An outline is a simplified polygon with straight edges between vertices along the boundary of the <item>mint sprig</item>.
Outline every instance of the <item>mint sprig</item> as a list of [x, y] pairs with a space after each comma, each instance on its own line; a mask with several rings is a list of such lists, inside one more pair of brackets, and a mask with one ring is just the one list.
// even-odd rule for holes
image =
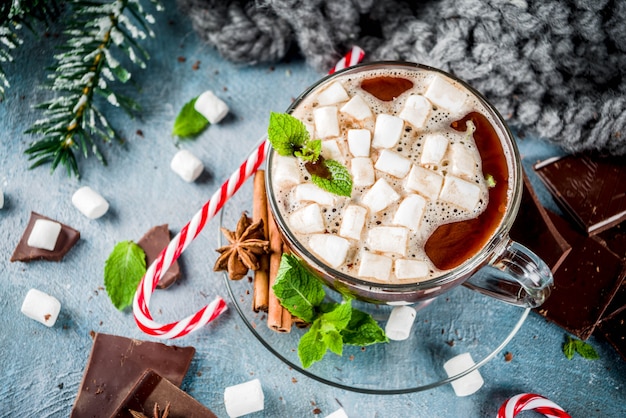
[[122, 310], [132, 304], [133, 298], [136, 290], [143, 276], [146, 272], [146, 258], [145, 253], [139, 245], [131, 241], [122, 241], [117, 243], [105, 263], [104, 270], [104, 283], [107, 293], [113, 304], [118, 310]]
[[290, 254], [283, 254], [277, 277], [272, 288], [275, 294], [283, 306], [293, 315], [311, 324], [309, 330], [301, 337], [298, 347], [298, 355], [304, 368], [308, 368], [314, 363], [322, 359], [329, 350], [337, 355], [342, 356], [344, 344], [363, 346], [389, 341], [383, 330], [369, 314], [352, 308], [351, 300], [345, 300], [341, 303], [324, 303], [325, 292], [321, 282], [304, 264], [298, 257]]
[[588, 360], [594, 360], [599, 359], [599, 356], [593, 347], [589, 344], [584, 341], [567, 336], [567, 340], [563, 346], [563, 352], [570, 361], [575, 355], [577, 353], [582, 357]]
[[197, 96], [185, 104], [177, 116], [175, 120], [172, 132], [172, 135], [184, 138], [189, 138], [194, 137], [201, 133], [209, 124], [209, 122], [202, 114], [195, 110], [195, 103], [198, 98]]

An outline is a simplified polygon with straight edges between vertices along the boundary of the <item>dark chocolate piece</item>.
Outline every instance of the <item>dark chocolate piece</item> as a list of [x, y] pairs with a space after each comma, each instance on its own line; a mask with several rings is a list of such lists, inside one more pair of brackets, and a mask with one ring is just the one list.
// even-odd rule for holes
[[622, 260], [595, 238], [584, 235], [573, 228], [568, 221], [553, 213], [548, 211], [552, 221], [557, 229], [573, 248], [564, 261], [554, 274], [554, 286], [550, 296], [542, 306], [537, 309], [539, 313], [581, 339], [585, 340], [591, 335], [620, 286], [626, 273]]
[[589, 235], [596, 234], [618, 224], [626, 219], [626, 164], [623, 158], [604, 158], [585, 155], [570, 155], [563, 157], [547, 160], [536, 165], [535, 170], [564, 211]]
[[[163, 249], [166, 248], [170, 241], [171, 238], [167, 223], [163, 225], [157, 226], [150, 229], [137, 243], [144, 251], [146, 255], [146, 265], [149, 266], [155, 261]], [[159, 281], [157, 287], [161, 289], [167, 288], [180, 278], [181, 274], [179, 265], [177, 261], [174, 261], [168, 270], [163, 275]]]
[[600, 332], [618, 352], [623, 359], [626, 360], [626, 280], [624, 280], [620, 288], [607, 309], [604, 316], [599, 325]]
[[167, 404], [170, 403], [169, 412], [169, 417], [202, 418], [218, 418], [214, 413], [192, 397], [152, 370], [148, 370], [141, 377], [135, 386], [130, 392], [114, 416], [117, 418], [133, 418], [130, 410], [139, 412], [151, 418], [156, 403], [159, 408], [162, 412]]
[[510, 237], [514, 240], [525, 246], [537, 254], [550, 268], [553, 273], [557, 270], [571, 250], [571, 246], [562, 236], [558, 231], [551, 220], [545, 209], [541, 204], [525, 172], [523, 175], [524, 184], [522, 200], [518, 214], [510, 231]]
[[596, 235], [597, 238], [606, 246], [618, 256], [622, 258], [626, 263], [626, 222], [622, 222], [622, 223], [611, 228]]
[[[80, 232], [60, 222], [42, 215], [35, 212], [31, 212], [28, 223], [23, 234], [10, 259], [11, 262], [18, 261], [27, 262], [35, 260], [61, 261], [62, 259], [76, 243], [80, 237]], [[55, 247], [52, 251], [31, 247], [27, 243], [30, 235], [35, 223], [39, 219], [43, 219], [59, 223], [62, 227], [57, 240]]]
[[180, 386], [195, 353], [195, 348], [170, 346], [160, 343], [136, 340], [124, 337], [98, 333], [94, 339], [92, 348], [75, 403], [72, 409], [71, 417], [76, 418], [112, 417], [134, 385], [147, 369], [153, 369], [175, 385]]

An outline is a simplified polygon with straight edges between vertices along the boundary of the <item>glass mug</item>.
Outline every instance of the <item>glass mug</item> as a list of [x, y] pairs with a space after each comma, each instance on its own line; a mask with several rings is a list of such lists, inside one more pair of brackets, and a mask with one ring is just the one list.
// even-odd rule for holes
[[[451, 249], [444, 251], [461, 261], [452, 267], [439, 269], [427, 278], [414, 281], [384, 281], [372, 280], [332, 267], [306, 246], [290, 226], [283, 198], [278, 195], [273, 167], [279, 157], [272, 148], [267, 157], [266, 184], [269, 207], [286, 246], [293, 253], [305, 261], [327, 285], [339, 292], [367, 302], [393, 304], [425, 304], [454, 287], [462, 284], [472, 289], [512, 304], [527, 307], [538, 307], [549, 296], [553, 279], [550, 269], [536, 254], [508, 237], [519, 208], [523, 190], [523, 183], [520, 156], [512, 135], [500, 114], [481, 94], [461, 80], [440, 70], [419, 64], [400, 62], [375, 62], [354, 66], [322, 78], [296, 99], [286, 112], [295, 114], [309, 106], [322, 106], [316, 103], [318, 92], [326, 90], [337, 80], [343, 80], [348, 90], [356, 89], [359, 95], [368, 97], [370, 108], [376, 106], [377, 100], [405, 102], [409, 94], [424, 94], [424, 83], [436, 78], [456, 87], [453, 93], [463, 92], [464, 102], [473, 104], [471, 109], [465, 105], [449, 113], [468, 111], [469, 115], [460, 113], [453, 124], [459, 132], [464, 132], [471, 126], [464, 122], [471, 119], [475, 127], [474, 136], [481, 160], [484, 175], [499, 170], [496, 163], [489, 163], [490, 159], [495, 159], [505, 166], [501, 177], [492, 188], [488, 189], [489, 203], [480, 216], [472, 221], [455, 221], [439, 227], [425, 243], [445, 241], [452, 237]], [[421, 131], [404, 121], [404, 132], [414, 139], [419, 137]], [[432, 92], [433, 101], [446, 100], [447, 94], [445, 88]], [[372, 130], [374, 115], [363, 123]], [[353, 118], [348, 124], [353, 128], [361, 128]], [[496, 143], [483, 142], [493, 136], [497, 137]], [[432, 112], [442, 109], [434, 104]], [[394, 145], [399, 152], [404, 145]], [[344, 145], [344, 156], [350, 156]], [[399, 105], [394, 114], [401, 110], [403, 106]], [[363, 231], [359, 241], [366, 237]], [[340, 108], [346, 101], [335, 106]], [[474, 242], [477, 233], [480, 237]]]

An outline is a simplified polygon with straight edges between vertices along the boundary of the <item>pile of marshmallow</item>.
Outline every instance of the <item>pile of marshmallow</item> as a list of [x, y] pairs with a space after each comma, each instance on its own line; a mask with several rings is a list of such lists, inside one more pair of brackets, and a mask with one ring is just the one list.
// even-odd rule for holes
[[[358, 277], [388, 281], [393, 273], [398, 280], [421, 280], [429, 274], [430, 265], [427, 261], [405, 258], [391, 259], [386, 252], [406, 258], [410, 234], [419, 232], [421, 220], [430, 202], [443, 202], [468, 213], [475, 211], [486, 189], [476, 148], [467, 147], [467, 133], [458, 133], [458, 140], [450, 141], [450, 132], [445, 135], [436, 132], [424, 133], [418, 164], [392, 150], [402, 138], [406, 122], [418, 130], [424, 130], [434, 107], [456, 116], [467, 110], [468, 95], [443, 77], [435, 75], [423, 94], [411, 94], [406, 98], [403, 109], [397, 116], [383, 113], [376, 115], [373, 133], [368, 129], [348, 129], [344, 135], [340, 125], [340, 112], [360, 121], [375, 117], [365, 99], [358, 94], [350, 97], [340, 82], [334, 81], [314, 99], [318, 105], [313, 110], [313, 125], [305, 125], [315, 138], [322, 139], [322, 157], [345, 163], [345, 158], [339, 147], [347, 148], [351, 157], [347, 162], [352, 175], [354, 188], [363, 192], [354, 193], [345, 206], [340, 203], [338, 197], [304, 181], [303, 169], [296, 158], [276, 156], [273, 168], [273, 181], [277, 188], [291, 190], [291, 198], [299, 207], [287, 218], [291, 229], [302, 236], [308, 236], [308, 247], [334, 269], [344, 264], [354, 241], [360, 240], [367, 217], [389, 209], [394, 203], [399, 202], [390, 224], [372, 227], [365, 238], [370, 251], [361, 252]], [[324, 233], [332, 229], [324, 223], [324, 206], [342, 212], [343, 218], [337, 235]], [[396, 181], [403, 183], [404, 191], [397, 191], [392, 184]], [[372, 148], [376, 149], [377, 160], [373, 161]], [[446, 162], [445, 174], [441, 167]]]

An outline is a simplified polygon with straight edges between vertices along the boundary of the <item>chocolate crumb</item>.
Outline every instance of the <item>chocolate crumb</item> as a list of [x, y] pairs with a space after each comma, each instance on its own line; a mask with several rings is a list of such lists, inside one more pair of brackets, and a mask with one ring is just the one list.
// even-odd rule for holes
[[186, 58], [182, 56], [179, 56], [177, 59], [178, 62], [182, 63], [186, 62]]
[[47, 321], [49, 320], [52, 315], [48, 313], [49, 314], [45, 314], [44, 316], [44, 320]]
[[316, 408], [313, 410], [313, 414], [316, 415], [321, 414], [322, 411], [318, 408]]
[[94, 330], [91, 330], [89, 333], [90, 337], [93, 339], [94, 339], [96, 334]]
[[142, 130], [141, 129], [137, 129], [136, 132], [137, 135], [141, 137], [144, 137], [144, 134]]
[[294, 377], [292, 377], [291, 381], [293, 382], [291, 383], [295, 383], [294, 384], [298, 382], [296, 378]]
[[193, 71], [194, 70], [198, 70], [200, 66], [200, 61], [196, 61], [192, 66]]
[[451, 347], [453, 347], [455, 344], [454, 340], [450, 340], [446, 341], [446, 344], [450, 346]]
[[512, 361], [513, 357], [513, 354], [509, 352], [507, 352], [504, 354], [504, 358], [505, 362], [509, 362]]

